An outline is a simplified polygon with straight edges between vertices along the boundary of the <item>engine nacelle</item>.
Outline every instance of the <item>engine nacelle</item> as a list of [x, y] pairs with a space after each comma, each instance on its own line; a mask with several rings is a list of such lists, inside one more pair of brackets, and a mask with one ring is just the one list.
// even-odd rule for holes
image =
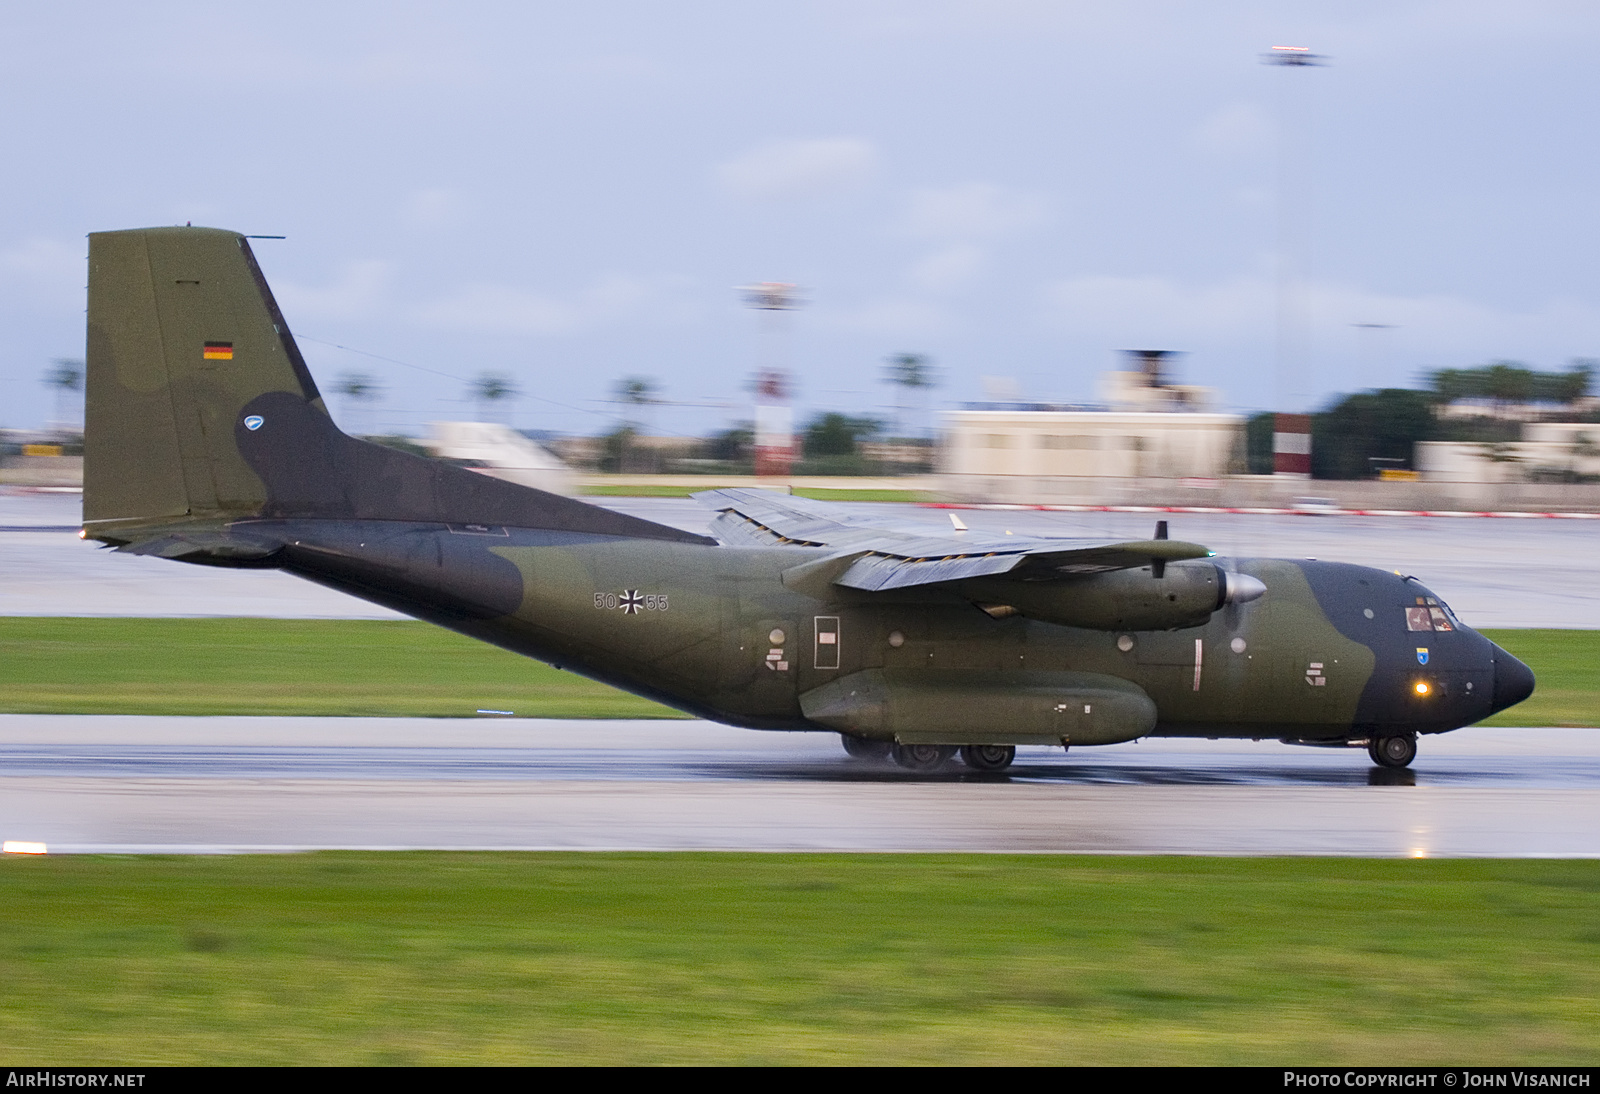
[[1196, 560], [1167, 563], [1160, 577], [1154, 575], [1152, 566], [1040, 581], [995, 579], [980, 579], [959, 583], [958, 591], [994, 614], [997, 608], [1009, 607], [1024, 616], [1060, 625], [1108, 631], [1172, 630], [1203, 625], [1222, 604], [1254, 599], [1266, 590], [1260, 581], [1247, 575], [1228, 574], [1212, 562]]

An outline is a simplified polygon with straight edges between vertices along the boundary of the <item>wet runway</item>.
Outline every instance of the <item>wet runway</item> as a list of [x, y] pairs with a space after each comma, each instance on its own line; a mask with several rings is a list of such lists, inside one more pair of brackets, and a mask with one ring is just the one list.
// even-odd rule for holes
[[1020, 748], [1018, 765], [1004, 775], [973, 775], [957, 765], [931, 777], [847, 759], [832, 735], [755, 733], [705, 723], [392, 719], [81, 717], [0, 715], [0, 838], [45, 842], [53, 852], [200, 852], [352, 848], [874, 850], [1415, 856], [1600, 856], [1600, 731], [1494, 729], [1427, 738], [1413, 770], [1379, 771], [1359, 751], [1294, 748], [1269, 742], [1159, 740], [1069, 753], [1043, 748]]
[[[1221, 555], [1310, 557], [1364, 564], [1417, 575], [1474, 627], [1600, 628], [1600, 531], [1589, 521], [1179, 514], [1166, 515], [1173, 537], [1203, 543]], [[77, 496], [0, 494], [0, 615], [105, 616], [244, 616], [306, 618], [401, 618], [390, 611], [276, 571], [226, 570], [112, 552], [79, 540], [73, 532], [81, 516]], [[1130, 539], [1150, 536], [1156, 517], [1148, 514], [965, 511], [960, 516], [974, 529], [988, 532]], [[616, 510], [704, 533], [713, 514], [690, 499], [592, 499]], [[893, 524], [937, 532], [951, 528], [946, 512], [905, 505], [855, 503], [855, 511], [870, 512]]]

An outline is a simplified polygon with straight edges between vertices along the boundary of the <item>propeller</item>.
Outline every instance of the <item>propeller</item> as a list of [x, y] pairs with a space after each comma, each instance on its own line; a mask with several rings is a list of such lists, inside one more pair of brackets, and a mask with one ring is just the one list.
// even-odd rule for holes
[[1221, 604], [1224, 614], [1224, 622], [1230, 631], [1239, 629], [1244, 606], [1258, 599], [1266, 593], [1267, 587], [1263, 582], [1253, 576], [1239, 572], [1236, 558], [1230, 556], [1226, 560], [1226, 568], [1220, 568], [1224, 585]]
[[[1250, 575], [1238, 572], [1236, 558], [1228, 557], [1226, 569], [1218, 567], [1223, 582], [1218, 607], [1225, 610], [1225, 620], [1230, 630], [1236, 630], [1240, 622], [1243, 605], [1255, 601], [1266, 593], [1267, 587], [1262, 581]], [[1163, 542], [1169, 538], [1168, 521], [1157, 520], [1154, 539]], [[1152, 576], [1158, 579], [1164, 577], [1165, 559], [1152, 558]]]

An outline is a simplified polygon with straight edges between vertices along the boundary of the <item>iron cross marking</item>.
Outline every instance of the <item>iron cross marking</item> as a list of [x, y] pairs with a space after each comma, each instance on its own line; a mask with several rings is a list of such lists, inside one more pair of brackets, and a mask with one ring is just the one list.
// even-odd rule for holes
[[637, 589], [632, 590], [626, 590], [619, 600], [619, 607], [627, 614], [636, 614], [643, 610], [644, 602], [644, 597]]

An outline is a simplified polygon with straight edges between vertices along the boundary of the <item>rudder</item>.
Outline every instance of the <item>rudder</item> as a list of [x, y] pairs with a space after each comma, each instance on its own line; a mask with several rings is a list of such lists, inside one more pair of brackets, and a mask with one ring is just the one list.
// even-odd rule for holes
[[235, 422], [246, 403], [272, 391], [293, 394], [326, 414], [319, 395], [243, 235], [218, 229], [177, 227], [90, 234], [88, 307], [84, 517], [86, 525], [112, 527], [125, 523], [240, 515], [258, 512], [267, 499], [265, 484], [243, 459], [235, 440]]

